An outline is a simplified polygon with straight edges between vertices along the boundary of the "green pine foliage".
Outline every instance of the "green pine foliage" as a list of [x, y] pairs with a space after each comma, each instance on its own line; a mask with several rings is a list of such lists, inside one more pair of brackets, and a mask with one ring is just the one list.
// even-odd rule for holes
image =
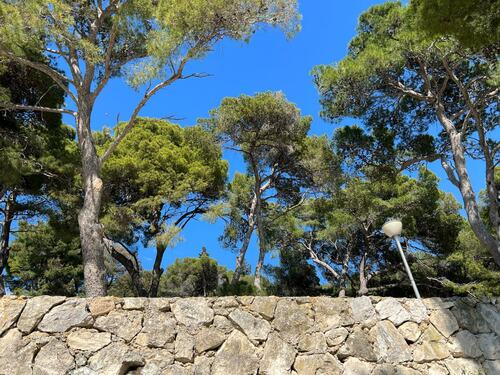
[[46, 223], [29, 224], [22, 221], [19, 226], [16, 240], [12, 243], [9, 264], [8, 285], [12, 292], [17, 294], [34, 295], [64, 295], [68, 296], [77, 295], [82, 292], [83, 282], [83, 270], [80, 246], [78, 236], [68, 236], [63, 233], [59, 233], [54, 227]]

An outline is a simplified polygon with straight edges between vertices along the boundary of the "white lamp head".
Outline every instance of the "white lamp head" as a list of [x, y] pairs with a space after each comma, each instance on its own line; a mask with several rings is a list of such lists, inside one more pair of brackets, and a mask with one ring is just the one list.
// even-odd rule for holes
[[401, 235], [402, 229], [402, 223], [400, 220], [396, 219], [390, 219], [382, 226], [382, 230], [386, 236], [393, 238], [392, 237]]

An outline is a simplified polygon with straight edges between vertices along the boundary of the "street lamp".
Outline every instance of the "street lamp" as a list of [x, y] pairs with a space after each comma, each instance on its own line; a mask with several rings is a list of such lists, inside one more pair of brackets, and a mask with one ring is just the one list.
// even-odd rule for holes
[[394, 239], [396, 243], [402, 258], [406, 271], [408, 275], [414, 291], [416, 298], [420, 299], [421, 298], [417, 287], [412, 275], [410, 268], [408, 264], [401, 245], [400, 242], [400, 237], [402, 230], [402, 221], [395, 219], [389, 219], [382, 227], [382, 232], [389, 237]]

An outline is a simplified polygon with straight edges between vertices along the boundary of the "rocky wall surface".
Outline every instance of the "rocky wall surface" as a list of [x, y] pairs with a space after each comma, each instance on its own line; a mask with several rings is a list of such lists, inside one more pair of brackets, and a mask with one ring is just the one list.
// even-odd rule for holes
[[0, 375], [29, 374], [121, 375], [125, 374], [200, 375], [290, 374], [305, 375], [415, 375], [419, 374], [452, 375], [500, 374], [500, 298], [478, 301], [466, 298], [441, 299], [437, 298], [419, 300], [370, 297], [350, 298], [307, 297], [288, 298], [268, 297], [168, 298], [153, 299], [109, 297], [90, 299], [40, 296], [33, 298], [4, 297], [0, 299]]

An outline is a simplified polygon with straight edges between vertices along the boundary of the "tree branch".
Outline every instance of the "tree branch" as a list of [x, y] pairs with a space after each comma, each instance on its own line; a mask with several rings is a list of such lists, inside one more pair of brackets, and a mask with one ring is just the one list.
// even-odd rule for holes
[[429, 97], [418, 92], [412, 89], [410, 89], [405, 86], [400, 82], [398, 81], [397, 83], [391, 82], [388, 83], [389, 86], [394, 88], [402, 93], [419, 100], [430, 102], [432, 102], [433, 98], [434, 97]]
[[62, 114], [64, 113], [69, 114], [75, 117], [77, 116], [77, 112], [72, 110], [66, 109], [60, 109], [40, 106], [20, 105], [13, 104], [13, 105], [4, 106], [3, 109], [8, 110], [22, 110], [33, 111], [42, 112], [57, 113]]
[[150, 90], [146, 91], [146, 92], [141, 100], [137, 105], [134, 110], [127, 124], [123, 130], [118, 134], [111, 144], [101, 157], [99, 162], [104, 163], [122, 140], [131, 129], [133, 127], [134, 123], [137, 118], [139, 113], [153, 95], [163, 88], [170, 85], [181, 77], [182, 77], [182, 72], [188, 60], [188, 57], [185, 57], [181, 62], [176, 72], [168, 79], [158, 84]]
[[43, 73], [47, 75], [54, 80], [67, 95], [77, 104], [76, 98], [68, 87], [64, 82], [74, 85], [74, 82], [67, 77], [47, 65], [40, 63], [34, 62], [24, 58], [16, 55], [10, 52], [0, 50], [0, 56], [4, 56], [11, 60], [30, 67]]
[[447, 175], [451, 183], [457, 187], [460, 188], [460, 184], [452, 168], [447, 161], [444, 156], [441, 156], [440, 161], [441, 159], [441, 164]]

